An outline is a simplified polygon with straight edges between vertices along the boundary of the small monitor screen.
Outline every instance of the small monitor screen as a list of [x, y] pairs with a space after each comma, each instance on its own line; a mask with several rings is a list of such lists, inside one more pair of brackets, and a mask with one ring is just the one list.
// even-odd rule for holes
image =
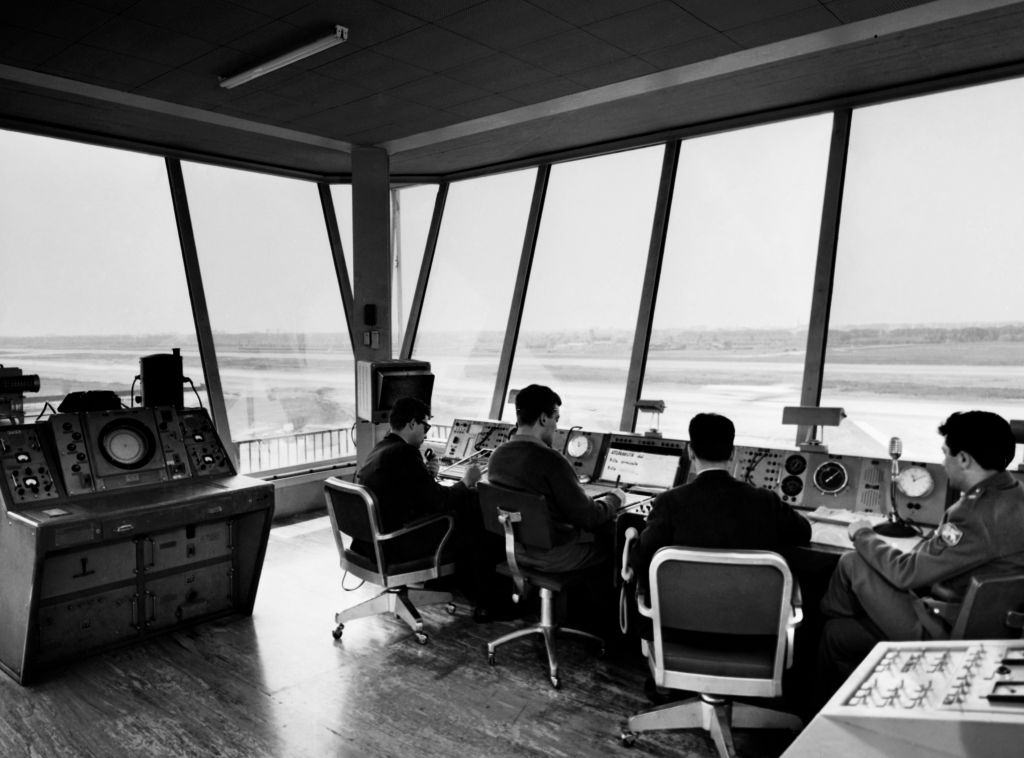
[[669, 488], [674, 484], [680, 459], [680, 451], [666, 448], [655, 448], [641, 444], [626, 444], [618, 443], [608, 448], [600, 479], [607, 482], [616, 482], [623, 485]]
[[380, 373], [380, 387], [375, 411], [381, 413], [387, 413], [398, 399], [405, 397], [412, 397], [421, 401], [429, 407], [431, 403], [432, 389], [434, 381], [433, 373], [419, 371], [413, 372], [393, 371]]

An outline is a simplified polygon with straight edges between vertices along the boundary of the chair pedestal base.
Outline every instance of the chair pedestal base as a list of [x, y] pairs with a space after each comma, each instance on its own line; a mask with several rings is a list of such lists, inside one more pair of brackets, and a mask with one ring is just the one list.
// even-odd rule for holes
[[335, 614], [335, 622], [341, 627], [344, 623], [356, 619], [386, 613], [394, 614], [403, 620], [413, 632], [422, 633], [423, 623], [416, 606], [423, 606], [442, 603], [452, 604], [452, 593], [415, 588], [398, 587], [385, 590], [376, 596]]
[[487, 643], [488, 661], [493, 666], [496, 648], [511, 641], [539, 633], [544, 640], [548, 660], [549, 678], [556, 689], [560, 687], [555, 636], [557, 634], [579, 638], [597, 643], [603, 653], [604, 641], [598, 636], [576, 629], [558, 626], [554, 622], [553, 601], [554, 595], [551, 590], [540, 588], [541, 604], [541, 619], [539, 624], [509, 633]]
[[630, 740], [639, 732], [661, 730], [701, 728], [709, 732], [721, 758], [732, 758], [736, 755], [732, 735], [732, 728], [776, 728], [798, 730], [803, 726], [801, 720], [792, 714], [743, 703], [735, 703], [725, 698], [703, 695], [678, 702], [666, 704], [640, 713], [630, 717], [622, 739]]

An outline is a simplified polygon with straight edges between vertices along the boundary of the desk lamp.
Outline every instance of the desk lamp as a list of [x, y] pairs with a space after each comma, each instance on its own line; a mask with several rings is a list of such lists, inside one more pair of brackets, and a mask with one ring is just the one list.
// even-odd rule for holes
[[806, 432], [802, 441], [798, 442], [798, 447], [801, 451], [827, 453], [827, 446], [818, 437], [818, 426], [838, 426], [846, 416], [845, 409], [838, 407], [796, 406], [787, 406], [783, 408], [782, 424], [787, 425], [797, 425], [799, 434], [799, 429], [806, 428]]

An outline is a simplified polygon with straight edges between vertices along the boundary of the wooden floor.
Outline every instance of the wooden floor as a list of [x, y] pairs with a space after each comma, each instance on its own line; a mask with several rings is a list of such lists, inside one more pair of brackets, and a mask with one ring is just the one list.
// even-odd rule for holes
[[[700, 731], [642, 735], [632, 749], [621, 746], [618, 737], [625, 716], [649, 706], [641, 688], [645, 673], [640, 660], [594, 659], [586, 648], [568, 643], [561, 648], [562, 690], [551, 690], [537, 646], [527, 640], [499, 650], [497, 666], [486, 665], [485, 641], [517, 626], [514, 622], [475, 625], [464, 605], [451, 617], [440, 607], [422, 609], [431, 641], [420, 647], [400, 620], [382, 616], [349, 622], [340, 643], [331, 639], [334, 612], [373, 594], [370, 587], [345, 593], [326, 516], [273, 529], [253, 617], [202, 625], [137, 646], [86, 659], [26, 688], [0, 675], [0, 757], [20, 757], [207, 756], [250, 758], [265, 756], [408, 756], [418, 758], [466, 756], [715, 756], [711, 741]], [[736, 732], [736, 747], [742, 756], [778, 756], [794, 737], [789, 732]]]

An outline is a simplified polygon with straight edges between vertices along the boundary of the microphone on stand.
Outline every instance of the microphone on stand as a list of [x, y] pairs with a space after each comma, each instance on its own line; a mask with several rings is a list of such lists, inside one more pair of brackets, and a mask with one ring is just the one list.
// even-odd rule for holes
[[898, 515], [897, 510], [897, 478], [899, 474], [899, 466], [898, 461], [902, 453], [902, 441], [895, 436], [890, 439], [889, 446], [889, 454], [891, 461], [889, 504], [889, 511], [886, 522], [881, 523], [874, 527], [874, 531], [882, 536], [901, 537], [913, 536], [918, 533], [917, 529]]

